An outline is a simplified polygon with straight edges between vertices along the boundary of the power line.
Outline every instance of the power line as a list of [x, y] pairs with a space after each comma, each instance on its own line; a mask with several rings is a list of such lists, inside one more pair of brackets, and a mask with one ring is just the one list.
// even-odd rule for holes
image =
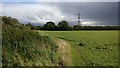
[[78, 13], [78, 25], [81, 26], [80, 15], [80, 13]]

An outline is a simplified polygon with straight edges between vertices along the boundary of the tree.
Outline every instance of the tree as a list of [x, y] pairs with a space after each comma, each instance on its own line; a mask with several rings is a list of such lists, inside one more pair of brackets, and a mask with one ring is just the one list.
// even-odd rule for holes
[[58, 23], [58, 29], [61, 30], [69, 30], [70, 26], [69, 28], [69, 25], [67, 21], [62, 21]]
[[27, 26], [31, 29], [35, 28], [34, 27], [31, 23], [29, 23], [25, 25]]
[[44, 24], [44, 29], [47, 30], [55, 30], [56, 28], [56, 26], [54, 22], [48, 21], [50, 22], [46, 22], [45, 26]]
[[80, 30], [82, 27], [78, 25], [74, 25], [73, 28], [75, 30]]

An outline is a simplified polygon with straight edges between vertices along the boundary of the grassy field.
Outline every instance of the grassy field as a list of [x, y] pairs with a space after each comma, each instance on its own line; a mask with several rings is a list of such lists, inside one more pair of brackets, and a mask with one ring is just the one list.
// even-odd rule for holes
[[71, 66], [72, 65], [79, 66], [114, 66], [118, 65], [118, 31], [40, 31], [38, 32], [42, 35], [46, 35], [54, 38], [57, 38], [67, 41], [70, 45], [69, 44], [70, 48], [71, 54], [70, 54], [72, 62]]

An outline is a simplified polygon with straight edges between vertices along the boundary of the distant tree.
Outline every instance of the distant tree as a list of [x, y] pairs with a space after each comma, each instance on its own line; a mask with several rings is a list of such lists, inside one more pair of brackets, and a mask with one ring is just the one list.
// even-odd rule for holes
[[29, 23], [25, 25], [27, 26], [31, 29], [35, 28], [34, 27], [31, 23]]
[[58, 29], [61, 30], [69, 30], [70, 27], [67, 21], [62, 21], [58, 23]]
[[80, 30], [81, 28], [82, 27], [78, 25], [74, 25], [73, 28], [75, 30]]
[[34, 30], [38, 30], [38, 27], [33, 25], [30, 23], [26, 24], [26, 27], [27, 25], [30, 29]]
[[47, 30], [55, 30], [56, 28], [56, 26], [54, 22], [48, 21], [50, 22], [46, 22], [45, 26], [44, 24], [44, 29]]
[[44, 30], [44, 27], [42, 26], [36, 26], [36, 30]]
[[32, 27], [32, 24], [28, 23], [28, 24], [25, 25], [31, 27]]

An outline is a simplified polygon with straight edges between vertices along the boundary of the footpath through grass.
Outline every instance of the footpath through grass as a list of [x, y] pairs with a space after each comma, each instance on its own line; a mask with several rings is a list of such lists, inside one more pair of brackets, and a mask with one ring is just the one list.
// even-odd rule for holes
[[90, 66], [117, 66], [118, 64], [118, 31], [40, 31], [38, 32], [42, 35], [46, 35], [48, 36], [57, 38], [66, 40], [66, 41], [72, 45], [70, 45], [71, 51], [71, 56], [73, 65], [78, 66], [87, 66], [85, 65]]

